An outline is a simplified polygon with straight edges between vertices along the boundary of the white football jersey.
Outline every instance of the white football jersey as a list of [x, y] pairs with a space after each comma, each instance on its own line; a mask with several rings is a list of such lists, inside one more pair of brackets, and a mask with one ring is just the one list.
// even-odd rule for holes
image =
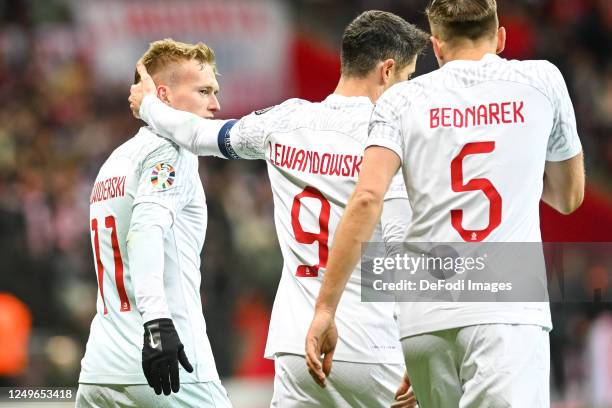
[[[488, 53], [481, 61], [451, 61], [436, 71], [393, 87], [380, 98], [372, 116], [367, 144], [390, 148], [400, 157], [407, 190], [413, 212], [413, 217], [406, 242], [541, 242], [539, 219], [539, 204], [542, 193], [545, 162], [567, 160], [581, 152], [573, 107], [562, 75], [555, 66], [545, 61], [509, 61]], [[547, 303], [416, 303], [401, 303], [400, 330], [402, 337], [449, 328], [488, 323], [535, 324], [551, 329], [550, 312]]]
[[[323, 103], [312, 103], [298, 99], [292, 99], [272, 108], [253, 113], [234, 123], [229, 121], [225, 131], [220, 132], [219, 145], [224, 155], [229, 158], [266, 159], [274, 200], [275, 224], [284, 261], [281, 279], [274, 303], [265, 355], [270, 358], [279, 353], [304, 354], [304, 341], [311, 319], [337, 226], [356, 184], [362, 161], [368, 123], [373, 107], [368, 97], [345, 97], [331, 94]], [[399, 363], [403, 360], [394, 313], [395, 303], [367, 303], [361, 301], [360, 270], [358, 266], [351, 276], [337, 311], [336, 321], [340, 335], [334, 359], [354, 362]], [[385, 199], [407, 198], [403, 181], [398, 172]], [[371, 240], [380, 242], [382, 239], [380, 225]], [[402, 235], [411, 218], [407, 213], [404, 227], [398, 226]], [[401, 234], [392, 239], [402, 239]]]
[[95, 267], [98, 279], [97, 312], [92, 323], [79, 381], [83, 383], [126, 384], [147, 384], [142, 370], [141, 355], [143, 340], [143, 320], [136, 307], [133, 276], [130, 269], [126, 240], [135, 206], [141, 203], [154, 203], [169, 209], [174, 223], [164, 237], [164, 263], [163, 284], [167, 305], [178, 334], [185, 347], [186, 354], [195, 369], [191, 374], [180, 368], [181, 383], [202, 382], [219, 379], [207, 336], [200, 295], [200, 254], [204, 240], [207, 221], [206, 200], [198, 172], [198, 161], [196, 156], [145, 128], [141, 128], [137, 135], [116, 149], [102, 166], [96, 179], [90, 199], [90, 225]]

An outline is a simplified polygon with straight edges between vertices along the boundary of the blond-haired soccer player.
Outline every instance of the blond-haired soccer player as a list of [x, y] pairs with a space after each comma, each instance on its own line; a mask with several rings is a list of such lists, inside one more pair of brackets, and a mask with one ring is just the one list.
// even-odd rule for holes
[[[359, 244], [368, 240], [379, 213], [384, 195], [394, 174], [401, 166], [413, 212], [407, 242], [541, 242], [539, 223], [539, 200], [543, 200], [564, 214], [574, 211], [582, 202], [584, 186], [583, 158], [573, 108], [562, 75], [554, 65], [545, 61], [508, 61], [497, 56], [504, 48], [506, 32], [499, 27], [495, 0], [433, 0], [427, 10], [435, 54], [441, 66], [439, 70], [393, 87], [380, 98], [372, 116], [362, 172], [358, 184], [338, 229], [327, 272], [317, 300], [316, 311], [306, 340], [308, 365], [318, 383], [327, 380], [318, 357], [333, 355], [337, 336], [343, 336], [342, 328], [335, 329], [334, 316], [343, 288], [359, 256]], [[547, 302], [452, 303], [414, 302], [400, 304], [400, 331], [408, 373], [421, 408], [460, 407], [549, 407], [549, 348], [550, 312]]]
[[[157, 134], [150, 128], [142, 127], [137, 134], [115, 150], [101, 168], [93, 186], [90, 201], [90, 229], [99, 289], [97, 301], [97, 312], [93, 320], [80, 375], [76, 407], [231, 407], [226, 392], [219, 380], [207, 335], [200, 297], [200, 255], [207, 223], [206, 201], [198, 172], [198, 161], [196, 156]], [[152, 43], [142, 60], [158, 83], [157, 96], [168, 105], [191, 112], [201, 118], [212, 118], [218, 108], [214, 52], [201, 42], [193, 46], [167, 39]]]
[[[416, 58], [427, 42], [427, 35], [396, 15], [380, 11], [368, 11], [359, 16], [346, 28], [342, 42], [342, 74], [335, 92], [319, 104], [293, 98], [271, 109], [254, 112], [238, 121], [204, 121], [192, 115], [171, 109], [152, 96], [146, 96], [141, 106], [143, 86], [132, 87], [131, 106], [146, 122], [181, 145], [200, 155], [212, 155], [233, 159], [257, 159], [266, 160], [274, 198], [276, 228], [284, 260], [282, 275], [273, 308], [265, 356], [275, 360], [274, 394], [271, 406], [283, 408], [310, 406], [337, 407], [411, 407], [416, 403], [405, 382], [395, 396], [397, 385], [402, 383], [404, 369], [394, 314], [394, 303], [363, 303], [360, 297], [360, 269], [354, 270], [349, 283], [349, 290], [340, 306], [337, 323], [344, 331], [335, 356], [336, 372], [325, 390], [320, 389], [310, 379], [304, 363], [304, 338], [322, 277], [325, 273], [329, 248], [332, 244], [338, 222], [356, 182], [360, 170], [369, 117], [375, 102], [383, 91], [395, 83], [407, 80], [415, 68]], [[411, 217], [404, 216], [409, 209], [403, 181], [398, 176], [393, 190], [386, 197], [386, 210], [382, 218], [382, 232], [376, 232], [373, 239], [398, 240], [402, 238]], [[151, 81], [148, 92], [154, 92], [155, 86]]]

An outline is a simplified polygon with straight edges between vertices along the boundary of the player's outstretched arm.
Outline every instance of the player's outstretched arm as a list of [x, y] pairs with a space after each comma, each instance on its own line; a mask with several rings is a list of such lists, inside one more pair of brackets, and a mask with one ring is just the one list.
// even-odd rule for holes
[[174, 109], [161, 101], [156, 95], [156, 85], [140, 60], [136, 66], [141, 79], [139, 83], [131, 86], [129, 99], [131, 109], [135, 117], [140, 118], [153, 128], [156, 133], [173, 141], [183, 148], [197, 155], [208, 156], [226, 157], [219, 142], [219, 136], [224, 130], [229, 131], [230, 125], [236, 121], [226, 120], [205, 119], [189, 112]]
[[[314, 317], [307, 335], [305, 344], [306, 352], [306, 360], [310, 374], [319, 385], [324, 388], [326, 377], [331, 371], [333, 355], [337, 340], [337, 334], [334, 322], [335, 312], [347, 282], [359, 258], [361, 243], [368, 241], [381, 214], [383, 199], [392, 178], [400, 166], [400, 160], [396, 153], [384, 147], [373, 146], [366, 149], [362, 168], [357, 186], [351, 197], [338, 227], [331, 251], [330, 257], [316, 304]], [[319, 358], [323, 355], [323, 361]]]
[[583, 152], [571, 158], [563, 161], [555, 162], [547, 161], [545, 166], [544, 185], [542, 197], [543, 201], [561, 213], [567, 215], [578, 209], [584, 199], [585, 176], [583, 158]]
[[193, 371], [175, 328], [167, 305], [163, 282], [164, 258], [163, 233], [172, 223], [172, 216], [169, 210], [156, 203], [144, 202], [136, 205], [133, 212], [127, 239], [128, 256], [130, 260], [130, 273], [135, 292], [136, 307], [142, 316], [144, 324], [144, 336], [142, 352], [142, 363], [143, 371], [148, 383], [158, 395], [163, 392], [167, 396], [172, 392], [178, 392], [180, 387], [179, 371], [178, 366], [179, 362], [189, 372]]

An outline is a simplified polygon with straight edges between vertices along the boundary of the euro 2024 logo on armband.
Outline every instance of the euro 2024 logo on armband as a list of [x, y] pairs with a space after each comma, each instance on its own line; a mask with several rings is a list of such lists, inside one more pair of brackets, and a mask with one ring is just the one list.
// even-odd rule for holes
[[154, 187], [159, 190], [164, 190], [169, 188], [173, 185], [175, 178], [176, 174], [175, 170], [171, 164], [167, 163], [158, 163], [153, 169], [151, 175], [151, 182]]

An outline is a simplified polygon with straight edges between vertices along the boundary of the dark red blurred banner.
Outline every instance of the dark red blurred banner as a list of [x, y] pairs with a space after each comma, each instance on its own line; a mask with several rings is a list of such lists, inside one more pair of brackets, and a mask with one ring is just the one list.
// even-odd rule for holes
[[612, 242], [612, 198], [590, 186], [587, 190], [583, 204], [578, 210], [569, 216], [565, 216], [557, 212], [547, 205], [542, 203], [540, 207], [542, 237], [545, 242]]
[[295, 85], [296, 97], [312, 101], [321, 101], [334, 91], [340, 76], [340, 58], [337, 51], [324, 44], [318, 43], [302, 35], [298, 34], [293, 40], [292, 53], [293, 76]]

